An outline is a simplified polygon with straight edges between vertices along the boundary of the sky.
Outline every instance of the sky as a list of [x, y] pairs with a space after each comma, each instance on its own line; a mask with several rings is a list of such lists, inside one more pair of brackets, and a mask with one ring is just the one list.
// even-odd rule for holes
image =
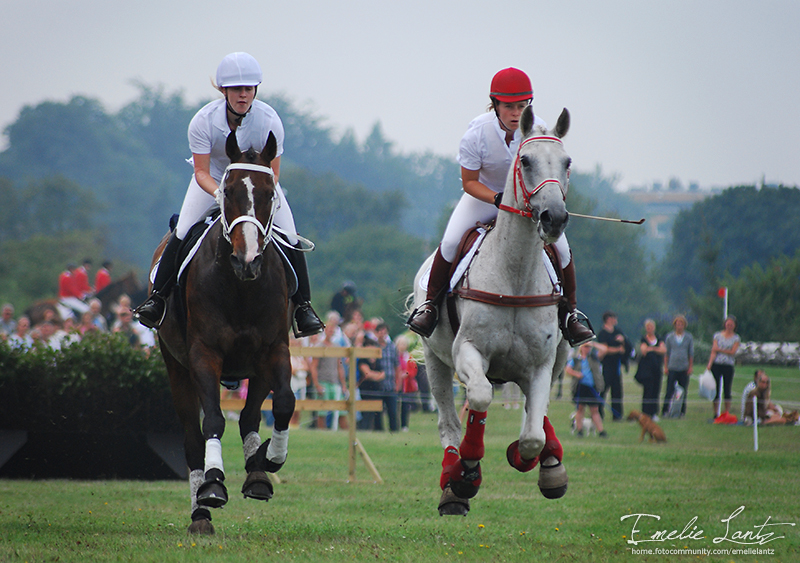
[[496, 71], [512, 65], [527, 72], [533, 81], [535, 112], [553, 127], [562, 108], [569, 108], [573, 123], [564, 143], [576, 170], [615, 177], [618, 190], [678, 180], [708, 188], [761, 182], [800, 186], [800, 3], [793, 0], [667, 0], [563, 0], [559, 1], [385, 0], [264, 0], [242, 3], [219, 0], [165, 1], [29, 0], [5, 4], [0, 22], [0, 67], [5, 87], [0, 90], [0, 131], [16, 120], [22, 107], [46, 101], [67, 102], [74, 94], [96, 98], [112, 113], [138, 98], [137, 82], [182, 94], [190, 104], [215, 97], [210, 81], [220, 60], [231, 51], [247, 51], [259, 61], [266, 75], [259, 92], [286, 95], [297, 107], [313, 113], [340, 134], [351, 128], [361, 142], [377, 122], [399, 153], [430, 151], [453, 158], [469, 121], [486, 110], [490, 80]]

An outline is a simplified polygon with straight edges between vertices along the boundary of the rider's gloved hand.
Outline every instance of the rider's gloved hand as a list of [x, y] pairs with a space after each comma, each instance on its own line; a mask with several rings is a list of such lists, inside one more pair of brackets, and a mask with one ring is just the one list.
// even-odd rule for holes
[[501, 203], [502, 197], [504, 192], [499, 192], [495, 194], [494, 199], [494, 205], [499, 209]]

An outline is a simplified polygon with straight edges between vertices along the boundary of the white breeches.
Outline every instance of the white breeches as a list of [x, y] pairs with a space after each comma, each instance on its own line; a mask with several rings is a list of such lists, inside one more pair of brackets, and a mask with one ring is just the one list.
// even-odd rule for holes
[[[455, 208], [446, 227], [440, 247], [442, 256], [447, 261], [452, 263], [455, 258], [457, 248], [464, 234], [478, 222], [487, 223], [496, 218], [499, 210], [492, 204], [481, 201], [468, 194], [464, 193]], [[570, 248], [565, 234], [563, 233], [555, 243], [562, 269], [570, 263]]]
[[[214, 197], [203, 190], [192, 175], [192, 179], [187, 190], [181, 209], [175, 232], [178, 239], [183, 240], [190, 229], [196, 222], [202, 219], [216, 202]], [[291, 245], [297, 245], [298, 239], [293, 235], [297, 233], [292, 213], [282, 188], [278, 183], [277, 190], [279, 200], [274, 219], [274, 224], [289, 234], [288, 238]]]

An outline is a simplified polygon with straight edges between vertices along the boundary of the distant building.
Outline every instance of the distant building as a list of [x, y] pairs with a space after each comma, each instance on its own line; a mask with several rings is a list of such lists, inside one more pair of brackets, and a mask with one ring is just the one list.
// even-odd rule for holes
[[632, 201], [642, 206], [646, 220], [645, 226], [647, 227], [649, 236], [655, 239], [670, 239], [674, 219], [681, 210], [690, 208], [697, 202], [718, 193], [714, 191], [704, 191], [698, 190], [696, 184], [692, 184], [689, 191], [655, 189], [651, 191], [637, 190], [632, 190], [625, 193]]

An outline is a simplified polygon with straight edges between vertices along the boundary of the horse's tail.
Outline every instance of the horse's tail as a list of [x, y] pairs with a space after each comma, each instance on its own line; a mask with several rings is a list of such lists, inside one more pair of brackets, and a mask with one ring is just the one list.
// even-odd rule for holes
[[404, 319], [407, 319], [415, 309], [414, 305], [415, 303], [415, 295], [413, 291], [407, 295], [404, 301], [403, 309], [400, 313]]

